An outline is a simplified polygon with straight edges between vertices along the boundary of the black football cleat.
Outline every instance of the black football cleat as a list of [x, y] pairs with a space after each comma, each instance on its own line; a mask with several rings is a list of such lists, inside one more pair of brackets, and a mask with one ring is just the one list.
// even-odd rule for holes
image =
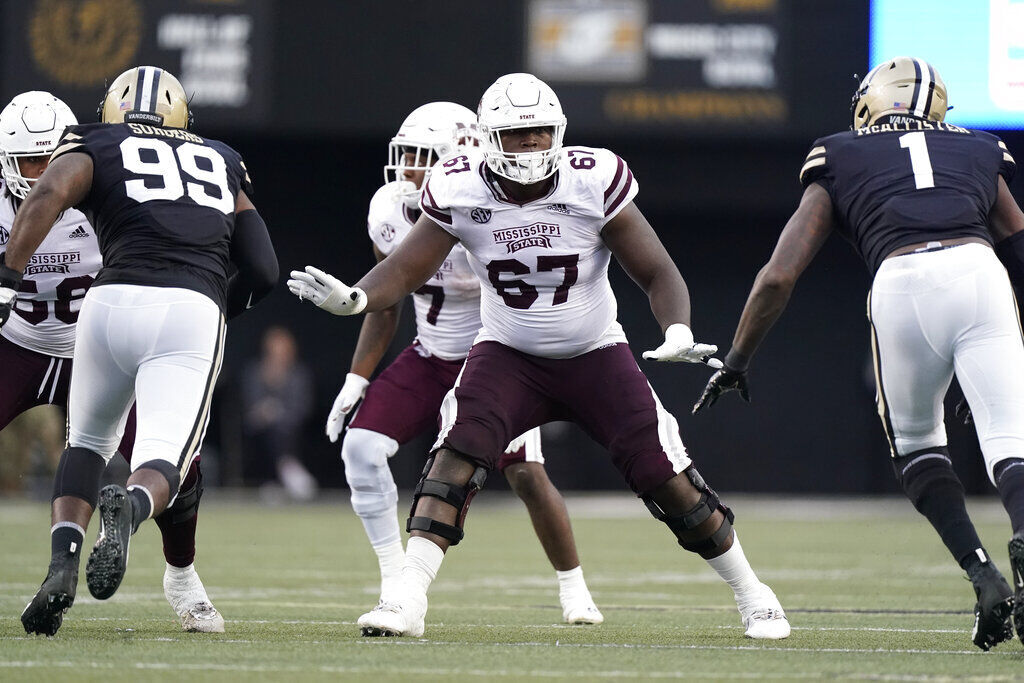
[[1014, 605], [1012, 612], [1013, 622], [1018, 636], [1024, 643], [1024, 538], [1015, 535], [1009, 542], [1008, 546], [1010, 562], [1013, 574], [1015, 594]]
[[974, 613], [976, 618], [972, 634], [972, 642], [986, 652], [992, 647], [1013, 637], [1013, 630], [1011, 622], [1011, 614], [1014, 602], [1014, 593], [996, 567], [989, 560], [982, 563], [968, 573], [977, 597]]
[[63, 564], [51, 563], [47, 575], [40, 588], [22, 613], [21, 620], [26, 633], [52, 636], [56, 634], [62, 624], [63, 616], [74, 603], [79, 571], [76, 557], [75, 561]]
[[101, 525], [98, 537], [88, 559], [86, 570], [87, 585], [92, 596], [97, 599], [102, 600], [109, 598], [115, 593], [124, 576], [128, 559], [129, 544], [132, 532], [132, 506], [126, 488], [113, 484], [105, 487], [100, 491], [98, 507]]

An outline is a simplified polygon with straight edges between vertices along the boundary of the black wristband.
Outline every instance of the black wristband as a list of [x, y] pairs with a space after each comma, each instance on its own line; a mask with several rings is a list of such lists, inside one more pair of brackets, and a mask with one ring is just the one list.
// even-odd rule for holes
[[3, 264], [2, 256], [0, 256], [0, 287], [4, 287], [12, 289], [16, 291], [20, 288], [23, 277], [23, 273], [10, 268]]
[[725, 357], [723, 362], [725, 369], [735, 374], [745, 373], [749, 368], [750, 357], [732, 348]]

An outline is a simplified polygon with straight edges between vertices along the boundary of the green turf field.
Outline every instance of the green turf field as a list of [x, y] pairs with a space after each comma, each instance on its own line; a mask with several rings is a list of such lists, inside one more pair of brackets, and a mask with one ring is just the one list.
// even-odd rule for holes
[[[226, 502], [215, 490], [204, 500], [197, 565], [214, 602], [228, 620], [225, 635], [181, 633], [161, 592], [162, 563], [156, 526], [149, 522], [133, 541], [129, 572], [117, 595], [104, 603], [89, 598], [82, 573], [78, 599], [56, 638], [26, 637], [17, 617], [43, 577], [49, 553], [47, 508], [40, 504], [0, 503], [0, 680], [247, 680], [525, 680], [770, 679], [870, 678], [912, 680], [935, 677], [1004, 680], [1024, 678], [1024, 648], [1016, 639], [984, 654], [970, 643], [972, 590], [931, 531], [905, 501], [791, 500], [782, 503], [732, 496], [741, 540], [757, 571], [778, 593], [794, 627], [791, 638], [776, 643], [745, 640], [730, 591], [701, 560], [681, 550], [637, 500], [624, 496], [569, 498], [586, 577], [607, 621], [602, 626], [562, 626], [555, 578], [518, 502], [484, 493], [469, 516], [466, 542], [451, 551], [431, 591], [426, 633], [423, 639], [362, 639], [353, 621], [376, 602], [376, 562], [345, 500], [300, 507], [265, 507], [252, 502]], [[1008, 529], [996, 504], [971, 504], [984, 540], [1005, 572]]]

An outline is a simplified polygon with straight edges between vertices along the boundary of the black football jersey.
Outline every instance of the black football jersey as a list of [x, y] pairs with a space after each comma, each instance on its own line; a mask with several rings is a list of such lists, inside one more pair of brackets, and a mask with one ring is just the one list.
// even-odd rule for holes
[[94, 226], [104, 264], [93, 286], [113, 283], [186, 288], [207, 295], [225, 309], [230, 243], [234, 228], [236, 198], [240, 190], [252, 195], [252, 187], [240, 154], [222, 142], [203, 138], [186, 130], [133, 124], [90, 124], [68, 127], [51, 158], [70, 152], [87, 153], [94, 163], [92, 186], [86, 198], [77, 206]]
[[873, 274], [887, 255], [899, 247], [922, 242], [972, 236], [991, 242], [986, 221], [996, 198], [999, 174], [1009, 182], [1015, 170], [1015, 162], [1002, 141], [992, 134], [896, 114], [868, 127], [816, 139], [799, 175], [804, 188], [817, 181], [831, 196], [839, 232], [850, 240]]

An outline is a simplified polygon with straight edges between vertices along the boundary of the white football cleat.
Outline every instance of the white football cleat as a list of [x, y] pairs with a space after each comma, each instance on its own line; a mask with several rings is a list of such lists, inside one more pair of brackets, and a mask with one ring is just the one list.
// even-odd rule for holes
[[223, 617], [212, 604], [193, 565], [185, 568], [179, 568], [167, 565], [163, 580], [164, 593], [171, 607], [181, 620], [182, 629], [187, 632], [222, 633], [226, 630]]
[[359, 617], [357, 624], [361, 629], [361, 635], [367, 637], [392, 637], [405, 636], [418, 638], [423, 635], [425, 627], [425, 616], [427, 609], [427, 601], [426, 596], [416, 597], [405, 595], [400, 602], [396, 600], [387, 602], [382, 601], [372, 610]]
[[604, 619], [603, 615], [599, 610], [589, 594], [579, 598], [573, 599], [562, 599], [561, 602], [563, 609], [563, 618], [565, 623], [576, 625], [598, 625], [603, 623]]
[[740, 602], [738, 606], [745, 630], [745, 636], [754, 639], [768, 639], [777, 640], [787, 638], [791, 632], [791, 627], [779, 601], [772, 590], [766, 585], [761, 583], [759, 592], [751, 599]]

